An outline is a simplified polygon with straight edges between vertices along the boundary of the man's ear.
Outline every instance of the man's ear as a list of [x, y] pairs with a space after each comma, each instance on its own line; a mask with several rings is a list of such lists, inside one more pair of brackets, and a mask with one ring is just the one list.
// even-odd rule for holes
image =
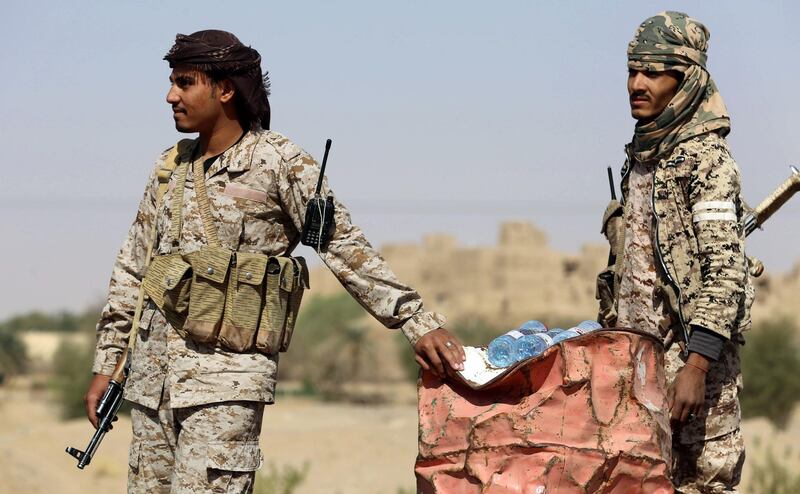
[[220, 95], [219, 93], [220, 102], [224, 104], [232, 101], [235, 95], [235, 87], [229, 79], [224, 79], [217, 84]]

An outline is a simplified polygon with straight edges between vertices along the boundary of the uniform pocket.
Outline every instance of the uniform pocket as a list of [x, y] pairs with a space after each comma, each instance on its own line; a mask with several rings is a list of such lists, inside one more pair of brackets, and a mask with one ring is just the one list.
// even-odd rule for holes
[[139, 466], [141, 446], [141, 443], [137, 441], [133, 441], [130, 446], [129, 452], [128, 463], [130, 469], [135, 472], [138, 472]]
[[258, 328], [264, 297], [264, 280], [268, 259], [264, 254], [238, 253], [236, 259], [236, 265], [231, 270], [223, 321], [219, 336], [220, 344], [236, 352], [243, 352], [251, 349], [254, 344], [254, 337]]
[[258, 442], [238, 441], [221, 441], [207, 444], [206, 468], [211, 469], [232, 472], [255, 472], [261, 467], [263, 460]]
[[192, 268], [193, 274], [190, 290], [190, 303], [188, 309], [188, 315], [184, 325], [186, 332], [196, 341], [207, 343], [214, 342], [217, 338], [221, 324], [225, 301], [226, 281], [231, 262], [232, 251], [217, 247], [206, 247], [198, 251], [185, 255]]
[[236, 494], [252, 491], [255, 473], [261, 466], [263, 459], [257, 442], [248, 442], [229, 441], [208, 444], [205, 465], [207, 469], [207, 486], [214, 492]]

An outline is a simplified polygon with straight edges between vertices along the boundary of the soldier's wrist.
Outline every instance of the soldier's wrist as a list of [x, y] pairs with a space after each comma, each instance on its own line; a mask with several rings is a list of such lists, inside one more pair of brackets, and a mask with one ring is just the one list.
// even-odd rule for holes
[[714, 361], [718, 360], [722, 352], [725, 341], [724, 337], [716, 333], [701, 326], [692, 325], [692, 331], [688, 346], [688, 351], [703, 357], [709, 360]]

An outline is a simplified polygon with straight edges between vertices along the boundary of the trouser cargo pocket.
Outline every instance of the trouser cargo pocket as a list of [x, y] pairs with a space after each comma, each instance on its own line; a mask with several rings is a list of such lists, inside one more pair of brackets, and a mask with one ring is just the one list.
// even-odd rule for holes
[[252, 491], [256, 471], [260, 468], [263, 462], [263, 458], [257, 442], [226, 441], [208, 444], [206, 459], [207, 478], [208, 486], [215, 492], [234, 493], [239, 494]]
[[232, 251], [216, 247], [206, 247], [201, 250], [185, 255], [193, 271], [193, 276], [190, 291], [190, 303], [184, 329], [194, 340], [207, 343], [216, 341], [220, 329], [225, 301], [226, 285], [226, 280], [230, 266]]
[[219, 335], [219, 342], [223, 346], [237, 352], [242, 352], [252, 349], [254, 345], [255, 335], [259, 324], [264, 298], [264, 287], [263, 283], [269, 257], [261, 254], [243, 253], [236, 253], [236, 261], [231, 268], [222, 325]]
[[240, 472], [253, 472], [258, 470], [261, 466], [263, 460], [259, 445], [257, 441], [222, 441], [208, 444], [206, 464], [206, 468], [225, 471]]

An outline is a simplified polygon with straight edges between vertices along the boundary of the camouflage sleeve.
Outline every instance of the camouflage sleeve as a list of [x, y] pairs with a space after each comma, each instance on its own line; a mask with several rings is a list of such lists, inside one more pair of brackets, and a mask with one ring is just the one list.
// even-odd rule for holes
[[96, 328], [97, 336], [94, 362], [92, 371], [98, 374], [111, 375], [122, 352], [127, 345], [146, 260], [147, 249], [152, 233], [152, 226], [155, 215], [156, 192], [158, 185], [156, 172], [166, 157], [162, 156], [150, 177], [134, 221], [118, 254], [112, 271], [107, 300]]
[[[387, 263], [366, 239], [361, 229], [352, 223], [349, 210], [335, 198], [335, 232], [328, 245], [327, 252], [322, 254], [323, 260], [346, 289], [370, 314], [388, 328], [400, 328], [413, 346], [427, 332], [443, 326], [446, 320], [443, 315], [424, 311], [421, 297], [415, 290], [399, 281]], [[278, 193], [283, 209], [290, 217], [295, 227], [300, 231], [305, 218], [305, 206], [314, 192], [320, 168], [310, 155], [303, 151], [289, 162], [282, 161], [278, 174]], [[323, 197], [331, 193], [326, 177], [323, 183]]]
[[726, 338], [731, 337], [745, 283], [745, 261], [743, 241], [740, 235], [740, 177], [738, 168], [723, 142], [717, 142], [709, 145], [691, 176], [689, 186], [689, 201], [691, 208], [693, 226], [699, 249], [701, 277], [702, 285], [690, 323], [710, 330]]

